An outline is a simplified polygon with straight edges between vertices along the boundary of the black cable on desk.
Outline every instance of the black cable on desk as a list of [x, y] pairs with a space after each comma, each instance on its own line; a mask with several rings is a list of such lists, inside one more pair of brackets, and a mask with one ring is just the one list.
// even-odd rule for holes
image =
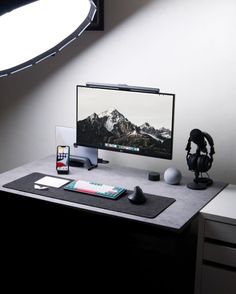
[[108, 164], [110, 162], [107, 160], [103, 160], [102, 158], [98, 158], [98, 163], [104, 164]]

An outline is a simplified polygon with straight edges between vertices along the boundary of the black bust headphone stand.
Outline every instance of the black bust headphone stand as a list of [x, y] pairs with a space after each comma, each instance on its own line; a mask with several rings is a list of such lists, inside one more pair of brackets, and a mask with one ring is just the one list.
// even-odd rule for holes
[[[195, 190], [201, 190], [205, 189], [213, 183], [212, 179], [208, 177], [202, 177], [202, 173], [206, 173], [211, 168], [213, 160], [213, 155], [215, 152], [214, 147], [214, 143], [212, 137], [208, 133], [202, 132], [198, 129], [193, 129], [190, 133], [190, 137], [189, 137], [187, 145], [185, 149], [187, 152], [186, 158], [189, 169], [195, 173], [195, 177], [193, 181], [186, 186], [189, 188]], [[197, 145], [197, 149], [195, 153], [191, 154], [190, 152], [191, 148], [191, 142], [193, 142]], [[209, 155], [207, 148], [207, 141], [210, 146], [210, 150]]]
[[[203, 190], [207, 188], [207, 186], [210, 186], [213, 182], [210, 178], [202, 177], [200, 177], [200, 172], [198, 168], [197, 167], [194, 171], [195, 177], [193, 181], [187, 184], [187, 187], [193, 190]], [[197, 158], [198, 157], [201, 156], [200, 151], [201, 150], [197, 150], [195, 154]]]

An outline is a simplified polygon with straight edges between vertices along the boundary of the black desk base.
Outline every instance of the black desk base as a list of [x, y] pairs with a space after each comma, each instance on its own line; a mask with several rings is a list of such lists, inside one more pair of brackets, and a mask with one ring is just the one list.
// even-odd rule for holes
[[121, 219], [89, 212], [84, 212], [68, 207], [43, 201], [5, 193], [7, 197], [1, 197], [2, 217], [2, 223], [7, 223], [6, 230], [2, 230], [2, 243], [1, 258], [5, 273], [10, 275], [14, 285], [18, 279], [18, 290], [30, 288], [32, 284], [39, 290], [40, 288], [49, 290], [51, 286], [54, 291], [66, 286], [67, 292], [70, 292], [71, 287], [75, 288], [82, 294], [85, 288], [87, 294], [92, 290], [112, 293], [116, 291], [139, 293], [142, 288], [143, 293], [193, 293], [194, 272], [195, 266], [196, 238], [190, 234], [188, 227], [182, 234], [176, 234], [160, 230], [155, 227], [133, 221], [128, 222]]

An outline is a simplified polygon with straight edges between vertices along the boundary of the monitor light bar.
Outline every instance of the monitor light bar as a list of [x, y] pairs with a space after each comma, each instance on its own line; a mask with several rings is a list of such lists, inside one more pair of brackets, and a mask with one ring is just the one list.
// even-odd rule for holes
[[125, 84], [115, 84], [103, 83], [99, 83], [87, 82], [86, 85], [87, 87], [94, 88], [110, 89], [119, 90], [138, 92], [153, 93], [160, 93], [160, 89], [158, 88], [149, 87], [133, 86]]

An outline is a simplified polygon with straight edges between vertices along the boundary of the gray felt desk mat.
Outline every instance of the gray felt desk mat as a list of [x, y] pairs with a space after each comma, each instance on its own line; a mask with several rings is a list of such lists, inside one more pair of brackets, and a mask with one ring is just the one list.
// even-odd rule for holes
[[150, 218], [154, 218], [174, 202], [176, 200], [173, 198], [160, 196], [148, 194], [146, 194], [147, 200], [144, 204], [139, 205], [130, 203], [127, 196], [133, 192], [129, 191], [115, 200], [81, 193], [64, 190], [64, 187], [58, 188], [50, 188], [46, 191], [34, 189], [34, 182], [47, 175], [40, 173], [32, 173], [28, 175], [11, 182], [4, 185], [5, 188], [31, 193], [43, 196], [50, 197], [71, 202], [97, 207], [110, 210], [134, 215], [142, 217]]

